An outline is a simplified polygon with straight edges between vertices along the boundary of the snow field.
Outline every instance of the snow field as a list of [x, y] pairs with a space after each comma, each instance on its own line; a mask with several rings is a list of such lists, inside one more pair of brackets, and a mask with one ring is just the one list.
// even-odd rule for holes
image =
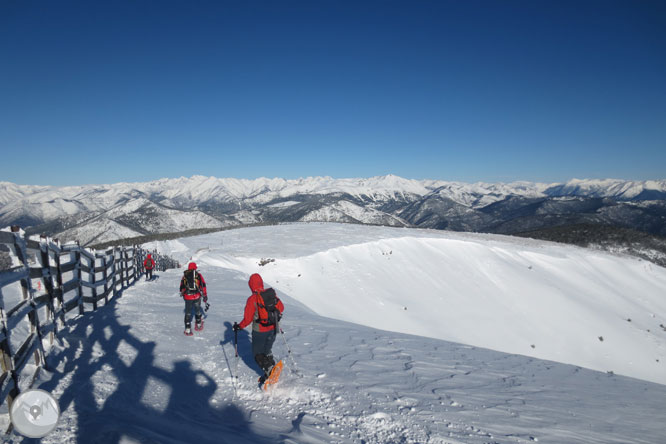
[[[248, 231], [250, 239], [263, 247], [262, 257], [251, 256], [245, 250], [236, 251], [224, 232], [207, 239], [213, 244], [222, 243], [197, 258], [205, 264], [230, 268], [243, 272], [258, 271], [270, 284], [295, 298], [320, 315], [381, 329], [452, 341], [576, 365], [600, 371], [607, 371], [666, 384], [666, 333], [658, 324], [666, 322], [666, 270], [643, 261], [563, 245], [538, 243], [497, 236], [493, 237], [413, 230], [319, 224], [315, 225], [296, 224]], [[311, 254], [298, 244], [328, 232], [333, 242], [313, 241], [328, 248]], [[366, 231], [374, 231], [375, 239], [359, 241], [353, 239]], [[263, 256], [276, 259], [263, 267], [257, 266]]]

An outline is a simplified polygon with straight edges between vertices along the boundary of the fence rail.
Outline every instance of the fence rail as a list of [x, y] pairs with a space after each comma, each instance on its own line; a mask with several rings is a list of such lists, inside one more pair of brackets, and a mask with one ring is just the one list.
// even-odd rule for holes
[[9, 227], [0, 231], [0, 244], [9, 248], [12, 265], [0, 272], [0, 406], [9, 409], [14, 399], [24, 390], [31, 387], [42, 368], [46, 368], [46, 355], [57, 337], [65, 328], [68, 319], [94, 310], [121, 295], [123, 290], [135, 283], [144, 273], [143, 262], [149, 252], [155, 261], [157, 270], [163, 271], [170, 268], [176, 268], [180, 265], [167, 256], [145, 250], [137, 246], [111, 247], [103, 251], [90, 250], [75, 243], [61, 244], [56, 240], [45, 237], [27, 239], [19, 227]]

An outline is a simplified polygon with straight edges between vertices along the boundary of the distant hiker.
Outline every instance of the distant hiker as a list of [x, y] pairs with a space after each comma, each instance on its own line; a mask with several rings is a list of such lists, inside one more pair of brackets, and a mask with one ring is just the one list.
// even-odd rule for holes
[[153, 273], [153, 269], [155, 268], [156, 264], [151, 255], [152, 254], [147, 254], [147, 256], [143, 263], [144, 267], [146, 271], [146, 280], [152, 279]]
[[193, 334], [191, 328], [192, 311], [194, 308], [195, 314], [195, 330], [199, 331], [203, 330], [203, 323], [201, 307], [201, 301], [203, 295], [203, 301], [208, 309], [208, 300], [206, 284], [202, 274], [197, 269], [196, 263], [192, 262], [188, 266], [188, 270], [185, 271], [180, 284], [180, 292], [185, 301], [185, 318], [184, 316], [185, 329], [184, 334], [190, 336]]
[[236, 332], [243, 329], [252, 323], [252, 349], [255, 361], [265, 373], [260, 379], [260, 383], [265, 382], [275, 363], [272, 353], [272, 348], [277, 332], [278, 323], [284, 310], [284, 306], [272, 288], [264, 289], [263, 281], [260, 275], [255, 273], [249, 278], [249, 284], [252, 294], [247, 300], [244, 312], [244, 317], [240, 324], [235, 322], [232, 329]]

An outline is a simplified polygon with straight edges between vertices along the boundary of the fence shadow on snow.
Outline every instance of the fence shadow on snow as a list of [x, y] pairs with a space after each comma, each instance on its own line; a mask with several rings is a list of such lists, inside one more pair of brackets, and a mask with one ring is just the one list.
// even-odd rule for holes
[[[151, 443], [269, 443], [267, 439], [253, 433], [244, 413], [233, 404], [215, 406], [211, 401], [219, 385], [205, 371], [193, 368], [188, 360], [176, 361], [172, 369], [165, 369], [155, 365], [155, 342], [142, 341], [130, 332], [130, 327], [119, 324], [114, 303], [95, 312], [93, 324], [81, 317], [67, 336], [68, 346], [49, 356], [49, 365], [55, 369], [52, 379], [38, 387], [56, 394], [62, 411], [73, 407], [76, 413], [76, 424], [59, 426], [76, 429], [77, 442], [115, 444], [129, 440]], [[66, 385], [60, 394], [60, 385]]]

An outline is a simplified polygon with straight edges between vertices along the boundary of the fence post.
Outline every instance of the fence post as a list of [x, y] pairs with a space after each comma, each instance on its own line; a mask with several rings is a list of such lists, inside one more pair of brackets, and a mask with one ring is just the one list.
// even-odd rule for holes
[[140, 276], [140, 271], [138, 261], [138, 249], [136, 245], [135, 244], [132, 248], [132, 255], [133, 267], [134, 273], [133, 284], [137, 282]]
[[131, 251], [132, 253], [131, 257], [133, 274], [132, 285], [136, 282], [138, 277], [137, 272], [138, 274], [137, 263], [136, 252], [136, 248], [137, 247], [133, 246]]
[[129, 276], [128, 265], [127, 252], [125, 247], [122, 247], [122, 263], [123, 277], [123, 281], [122, 290], [124, 290], [129, 284]]
[[19, 231], [20, 227], [16, 226], [12, 226], [11, 230], [14, 234], [14, 252], [18, 259], [21, 265], [23, 265], [28, 270], [28, 274], [26, 278], [19, 281], [21, 286], [23, 299], [26, 300], [30, 299], [30, 294], [31, 290], [30, 287], [29, 266], [27, 258], [27, 254], [25, 245], [25, 241], [20, 235]]
[[117, 249], [116, 247], [112, 247], [111, 252], [112, 256], [111, 271], [112, 293], [112, 298], [114, 299], [116, 298], [117, 272], [117, 267], [116, 269], [117, 260], [116, 255]]
[[136, 262], [134, 256], [134, 247], [132, 247], [127, 249], [128, 255], [128, 286], [132, 285], [135, 281], [136, 277]]
[[120, 286], [116, 293], [116, 296], [120, 297], [120, 293], [124, 287], [124, 255], [122, 247], [117, 247], [116, 252], [117, 257], [115, 265], [116, 267], [115, 274], [116, 272], [116, 278], [119, 282]]
[[114, 247], [114, 281], [115, 285], [114, 290], [114, 298], [119, 296], [119, 291], [117, 287], [119, 280], [122, 289], [122, 253], [120, 247]]
[[[78, 285], [77, 286], [78, 306], [80, 315], [84, 314], [83, 296], [82, 275], [82, 269], [81, 271], [82, 261], [81, 255], [80, 246], [74, 251], [75, 265], [75, 274], [77, 278]], [[77, 246], [79, 245], [77, 241]]]
[[53, 276], [51, 272], [51, 263], [48, 244], [48, 241], [45, 235], [41, 235], [40, 249], [41, 257], [41, 263], [43, 271], [42, 280], [47, 296], [46, 312], [49, 323], [50, 321], [53, 325], [53, 329], [49, 334], [49, 344], [53, 344], [57, 333], [58, 333], [58, 327], [56, 321], [56, 314], [54, 302], [55, 296], [53, 282]]
[[93, 311], [97, 311], [97, 297], [96, 276], [96, 264], [97, 260], [96, 255], [93, 251], [92, 256], [90, 273], [89, 277], [89, 281], [92, 285], [92, 293], [93, 307]]
[[63, 289], [63, 282], [61, 264], [61, 259], [62, 251], [60, 248], [60, 244], [58, 240], [54, 238], [54, 242], [57, 243], [57, 250], [54, 250], [54, 257], [56, 268], [56, 282], [58, 291], [56, 293], [58, 304], [58, 310], [60, 327], [63, 328], [65, 327], [65, 307]]
[[108, 273], [107, 268], [108, 250], [103, 253], [102, 258], [102, 264], [103, 272], [102, 276], [104, 281], [104, 293], [105, 307], [108, 303], [108, 294], [109, 290]]
[[[38, 344], [34, 352], [34, 356], [35, 364], [39, 367], [43, 366], [45, 362], [41, 332], [39, 324], [39, 320], [36, 303], [34, 301], [34, 292], [32, 288], [30, 273], [30, 265], [27, 253], [27, 247], [25, 238], [20, 233], [20, 228], [17, 226], [12, 228], [15, 240], [14, 242], [15, 252], [18, 258], [22, 263], [28, 272], [26, 278], [20, 280], [23, 293], [23, 299], [26, 300], [32, 309], [28, 312], [28, 320], [30, 324], [30, 333], [36, 335]], [[43, 276], [43, 268], [42, 273]]]

